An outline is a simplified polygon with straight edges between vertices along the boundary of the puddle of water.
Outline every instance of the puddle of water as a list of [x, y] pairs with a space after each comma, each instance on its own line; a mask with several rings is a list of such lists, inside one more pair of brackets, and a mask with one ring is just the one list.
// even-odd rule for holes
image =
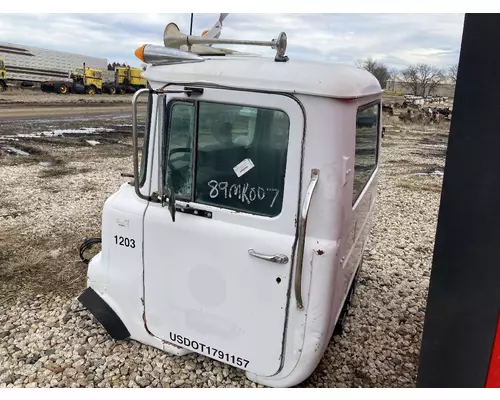
[[[37, 123], [35, 124], [47, 123], [57, 121], [88, 121], [90, 117], [91, 119], [120, 119], [131, 118], [131, 114], [100, 114], [96, 117], [92, 116], [57, 116], [46, 118], [30, 118], [21, 120], [22, 123]], [[6, 123], [18, 123], [21, 121], [17, 119], [6, 119], [1, 122]]]
[[444, 172], [437, 170], [436, 170], [432, 172], [419, 172], [414, 174], [416, 175], [425, 176], [432, 175], [443, 176], [444, 174]]
[[81, 128], [79, 129], [62, 129], [50, 131], [37, 132], [28, 134], [19, 134], [15, 136], [20, 137], [29, 138], [46, 137], [51, 137], [62, 136], [66, 134], [98, 134], [104, 132], [111, 132], [115, 129], [99, 128]]
[[2, 149], [3, 150], [10, 154], [20, 155], [23, 156], [30, 156], [30, 153], [24, 151], [11, 146], [3, 146]]

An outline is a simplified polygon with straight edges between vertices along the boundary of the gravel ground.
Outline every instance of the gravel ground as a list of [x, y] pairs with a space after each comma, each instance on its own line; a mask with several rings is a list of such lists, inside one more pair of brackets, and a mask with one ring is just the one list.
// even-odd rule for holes
[[[99, 232], [100, 210], [105, 199], [123, 180], [118, 172], [130, 170], [131, 157], [124, 155], [130, 148], [113, 152], [112, 143], [104, 150], [89, 146], [65, 147], [47, 143], [43, 148], [48, 152], [57, 152], [59, 158], [69, 158], [64, 168], [73, 172], [49, 177], [43, 174], [43, 166], [36, 163], [15, 163], [0, 159], [0, 186], [7, 191], [0, 206], [0, 214], [11, 214], [0, 218], [0, 365], [0, 387], [256, 387], [241, 371], [198, 355], [175, 357], [134, 342], [116, 342], [110, 339], [92, 316], [74, 299], [85, 286], [85, 265], [79, 261], [77, 250], [82, 238]], [[448, 125], [437, 127], [402, 126], [386, 117], [386, 133], [383, 143], [376, 216], [344, 334], [333, 339], [316, 371], [300, 387], [415, 387], [415, 382], [442, 180], [440, 174], [428, 174], [443, 168]]]

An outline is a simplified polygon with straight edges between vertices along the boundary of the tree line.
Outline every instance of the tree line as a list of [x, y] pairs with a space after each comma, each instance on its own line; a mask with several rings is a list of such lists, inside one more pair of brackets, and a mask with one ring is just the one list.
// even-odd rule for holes
[[436, 89], [446, 78], [450, 78], [455, 83], [457, 79], [458, 64], [453, 65], [446, 69], [441, 69], [431, 65], [423, 63], [409, 65], [405, 68], [400, 70], [394, 69], [390, 69], [384, 64], [370, 58], [357, 63], [358, 67], [366, 70], [374, 75], [378, 80], [383, 89], [388, 89], [387, 85], [389, 81], [393, 81], [398, 77], [402, 78], [400, 84], [412, 94], [418, 96], [427, 96], [432, 94]]
[[121, 63], [113, 62], [108, 64], [107, 69], [110, 71], [114, 71], [116, 67], [126, 67], [129, 66], [125, 63], [119, 64]]
[[[128, 67], [129, 65], [125, 63], [120, 63], [114, 62], [108, 64], [107, 69], [109, 71], [114, 71], [116, 67]], [[142, 70], [146, 70], [146, 64], [142, 63], [141, 64], [141, 68]]]

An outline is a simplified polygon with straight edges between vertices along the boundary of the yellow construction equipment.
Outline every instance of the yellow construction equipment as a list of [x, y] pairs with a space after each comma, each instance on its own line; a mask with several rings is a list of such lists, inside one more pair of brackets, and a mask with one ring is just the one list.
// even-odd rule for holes
[[45, 92], [54, 92], [62, 94], [72, 93], [93, 95], [102, 93], [102, 70], [85, 66], [85, 63], [82, 67], [76, 67], [69, 75], [69, 79], [64, 81], [55, 81], [43, 82], [41, 85], [41, 90]]
[[0, 92], [4, 92], [6, 90], [7, 86], [6, 82], [7, 76], [6, 68], [5, 63], [3, 58], [0, 58]]
[[74, 72], [71, 75], [71, 77], [75, 83], [83, 85], [86, 94], [93, 95], [97, 93], [102, 93], [102, 70], [83, 66], [83, 68], [75, 68]]
[[116, 67], [115, 72], [114, 81], [103, 85], [103, 93], [116, 94], [114, 93], [122, 94], [129, 93], [133, 93], [137, 90], [147, 87], [147, 80], [141, 76], [143, 69], [128, 66], [126, 67]]

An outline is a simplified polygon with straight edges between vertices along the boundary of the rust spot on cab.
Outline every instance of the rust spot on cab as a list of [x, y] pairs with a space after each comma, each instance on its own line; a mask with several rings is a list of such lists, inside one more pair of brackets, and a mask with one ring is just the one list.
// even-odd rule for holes
[[[148, 329], [147, 324], [145, 310], [143, 310], [142, 314], [143, 324], [145, 329], [149, 335], [154, 337], [154, 336], [150, 330]], [[140, 299], [143, 306], [144, 308], [144, 299], [141, 297]]]
[[324, 251], [320, 249], [316, 250], [316, 253], [319, 255], [323, 255], [324, 253]]
[[150, 331], [147, 326], [146, 316], [145, 314], [145, 310], [142, 314], [143, 324], [144, 322], [144, 327], [147, 332], [149, 335], [154, 337], [154, 336]]

